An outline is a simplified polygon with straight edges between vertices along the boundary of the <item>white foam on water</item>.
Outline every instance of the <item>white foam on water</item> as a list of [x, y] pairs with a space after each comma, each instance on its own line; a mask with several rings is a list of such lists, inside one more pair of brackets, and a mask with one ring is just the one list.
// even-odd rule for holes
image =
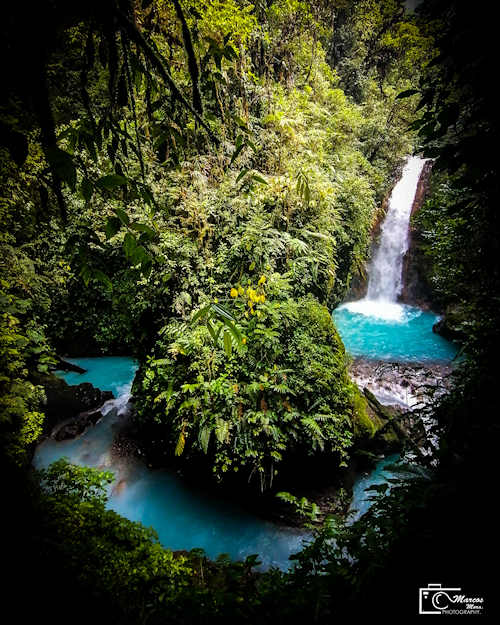
[[352, 312], [387, 321], [398, 322], [404, 322], [406, 307], [398, 303], [397, 299], [402, 289], [402, 274], [403, 260], [408, 248], [408, 227], [412, 208], [420, 176], [426, 159], [410, 156], [407, 160], [400, 179], [394, 187], [389, 200], [387, 214], [382, 224], [380, 242], [369, 268], [369, 279], [366, 297], [360, 300], [344, 304], [339, 308], [345, 308]]
[[116, 398], [106, 401], [100, 409], [103, 415], [106, 415], [115, 408], [118, 416], [123, 415], [127, 410], [128, 404], [131, 398], [131, 394], [130, 389], [128, 391], [126, 390]]
[[402, 304], [381, 300], [362, 299], [357, 301], [352, 302], [341, 305], [338, 309], [346, 309], [351, 312], [361, 314], [366, 316], [388, 321], [399, 322], [403, 322], [405, 318], [405, 308]]
[[408, 226], [419, 179], [425, 162], [422, 158], [410, 156], [407, 160], [400, 179], [394, 187], [389, 200], [387, 213], [382, 225], [379, 245], [374, 256], [370, 267], [367, 300], [382, 300], [388, 302], [396, 302], [402, 288], [402, 275], [403, 259], [408, 249], [409, 244], [408, 235]]

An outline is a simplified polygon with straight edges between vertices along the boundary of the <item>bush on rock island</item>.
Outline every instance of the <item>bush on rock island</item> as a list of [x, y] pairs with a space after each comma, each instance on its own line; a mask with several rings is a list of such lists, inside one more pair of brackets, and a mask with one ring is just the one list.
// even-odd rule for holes
[[227, 299], [220, 304], [238, 320], [235, 334], [221, 323], [217, 326], [213, 321], [186, 324], [173, 320], [163, 330], [154, 355], [141, 370], [135, 385], [139, 418], [155, 431], [149, 438], [158, 442], [165, 457], [176, 458], [181, 464], [206, 456], [218, 481], [239, 471], [248, 482], [253, 478], [260, 482], [261, 490], [271, 487], [281, 463], [291, 457], [309, 458], [321, 453], [335, 458], [336, 466], [345, 466], [356, 435], [373, 426], [367, 419], [365, 403], [348, 377], [345, 350], [326, 307], [311, 298], [290, 299], [287, 279], [277, 273], [233, 285], [227, 289]]

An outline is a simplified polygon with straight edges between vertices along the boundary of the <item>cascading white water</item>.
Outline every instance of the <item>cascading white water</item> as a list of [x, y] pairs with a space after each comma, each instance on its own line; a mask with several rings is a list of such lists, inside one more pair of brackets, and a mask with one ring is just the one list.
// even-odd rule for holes
[[408, 249], [408, 228], [411, 211], [419, 180], [425, 160], [411, 155], [407, 160], [400, 179], [394, 187], [390, 196], [387, 214], [382, 226], [379, 246], [375, 254], [370, 267], [367, 300], [383, 300], [391, 302], [395, 302], [402, 289], [402, 270], [403, 258]]
[[[387, 214], [381, 229], [380, 241], [369, 268], [369, 279], [366, 298], [341, 305], [332, 313], [347, 351], [358, 358], [351, 366], [351, 377], [360, 389], [369, 389], [382, 404], [398, 405], [410, 412], [445, 393], [449, 386], [445, 378], [448, 372], [434, 363], [448, 363], [456, 356], [456, 348], [431, 330], [438, 317], [430, 312], [397, 302], [403, 285], [402, 274], [404, 256], [408, 249], [408, 227], [419, 179], [426, 159], [408, 156], [401, 178], [392, 190]], [[398, 459], [397, 454], [378, 461], [374, 471], [355, 481], [350, 509], [350, 522], [357, 520], [373, 503], [369, 487], [384, 484], [389, 490], [401, 475], [400, 470], [395, 472], [389, 466]], [[435, 448], [439, 445], [432, 419], [422, 418], [429, 445]], [[414, 365], [434, 362], [432, 367]], [[421, 452], [425, 456], [428, 450], [425, 445]], [[412, 461], [407, 454], [404, 461]]]
[[396, 302], [402, 288], [402, 276], [403, 258], [408, 249], [408, 230], [411, 211], [419, 180], [425, 160], [415, 156], [409, 156], [404, 167], [401, 178], [394, 187], [389, 200], [387, 214], [382, 225], [380, 242], [369, 268], [369, 279], [366, 298], [343, 305], [351, 311], [385, 319], [398, 320], [402, 318], [402, 307]]

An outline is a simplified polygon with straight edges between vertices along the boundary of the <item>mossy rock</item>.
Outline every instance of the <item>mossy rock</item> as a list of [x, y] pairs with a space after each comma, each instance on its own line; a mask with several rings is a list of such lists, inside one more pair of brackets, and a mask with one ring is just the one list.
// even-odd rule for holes
[[434, 324], [432, 331], [451, 341], [462, 342], [466, 337], [466, 327], [471, 315], [466, 305], [456, 304], [447, 308], [442, 318]]
[[264, 487], [269, 487], [276, 472], [291, 462], [315, 463], [318, 456], [327, 458], [331, 466], [344, 466], [355, 440], [362, 436], [371, 437], [378, 426], [369, 416], [366, 401], [349, 378], [345, 350], [328, 309], [311, 298], [267, 300], [258, 322], [250, 321], [242, 329], [248, 339], [243, 349], [228, 356], [221, 347], [215, 346], [205, 326], [184, 329], [180, 341], [178, 328], [174, 323], [164, 334], [163, 354], [177, 352], [174, 357], [165, 356], [152, 361], [139, 372], [134, 389], [140, 418], [155, 423], [149, 436], [160, 441], [170, 459], [176, 452], [178, 465], [187, 465], [204, 456], [218, 479], [225, 482], [235, 472], [247, 483], [249, 476], [256, 477]]

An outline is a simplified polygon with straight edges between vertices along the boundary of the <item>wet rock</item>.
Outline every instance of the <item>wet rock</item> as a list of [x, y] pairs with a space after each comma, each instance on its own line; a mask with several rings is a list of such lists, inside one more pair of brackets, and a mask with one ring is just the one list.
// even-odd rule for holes
[[450, 365], [434, 363], [425, 365], [405, 363], [398, 363], [357, 358], [352, 363], [350, 367], [351, 376], [361, 390], [368, 388], [382, 404], [397, 404], [406, 408], [413, 408], [418, 405], [424, 405], [435, 397], [447, 392], [451, 385], [451, 373], [452, 369]]
[[69, 362], [58, 356], [56, 358], [57, 361], [55, 365], [55, 370], [66, 371], [66, 372], [70, 371], [82, 374], [82, 373], [86, 373], [86, 370], [74, 364]]
[[[408, 249], [403, 259], [403, 266], [402, 270], [403, 286], [400, 298], [401, 302], [427, 310], [427, 309], [440, 310], [435, 298], [428, 277], [431, 273], [430, 261], [424, 252], [424, 240], [422, 234], [412, 221], [410, 221], [408, 236]], [[429, 182], [432, 165], [432, 161], [427, 161], [423, 167], [419, 180], [410, 215], [413, 217], [423, 204], [429, 187]]]
[[103, 416], [101, 411], [88, 411], [82, 413], [75, 417], [63, 423], [54, 430], [52, 436], [55, 440], [60, 441], [73, 438], [81, 434], [89, 427], [96, 424]]
[[381, 404], [370, 390], [365, 387], [364, 394], [367, 399], [371, 409], [375, 412], [383, 424], [377, 431], [372, 442], [373, 449], [386, 453], [398, 451], [406, 445], [409, 445], [417, 455], [421, 454], [420, 449], [427, 439], [426, 431], [422, 420], [414, 415], [410, 410], [404, 410], [399, 406], [390, 406]]
[[127, 483], [125, 479], [121, 479], [113, 488], [113, 495], [116, 496], [122, 494], [123, 492], [126, 488], [127, 487]]
[[69, 385], [63, 380], [52, 374], [38, 374], [33, 382], [40, 385], [45, 389], [46, 401], [43, 408], [46, 418], [45, 424], [46, 431], [50, 431], [57, 423], [75, 417], [85, 412], [95, 410], [104, 404], [104, 402], [114, 397], [112, 391], [102, 391], [89, 383], [84, 383], [77, 385]]
[[461, 305], [456, 305], [447, 308], [443, 317], [433, 325], [433, 331], [447, 339], [453, 341], [462, 342], [465, 338], [465, 333], [464, 329], [470, 316], [465, 307]]
[[125, 425], [123, 429], [115, 434], [111, 449], [111, 455], [116, 459], [124, 459], [142, 456], [142, 452], [137, 441], [132, 438], [130, 433]]

